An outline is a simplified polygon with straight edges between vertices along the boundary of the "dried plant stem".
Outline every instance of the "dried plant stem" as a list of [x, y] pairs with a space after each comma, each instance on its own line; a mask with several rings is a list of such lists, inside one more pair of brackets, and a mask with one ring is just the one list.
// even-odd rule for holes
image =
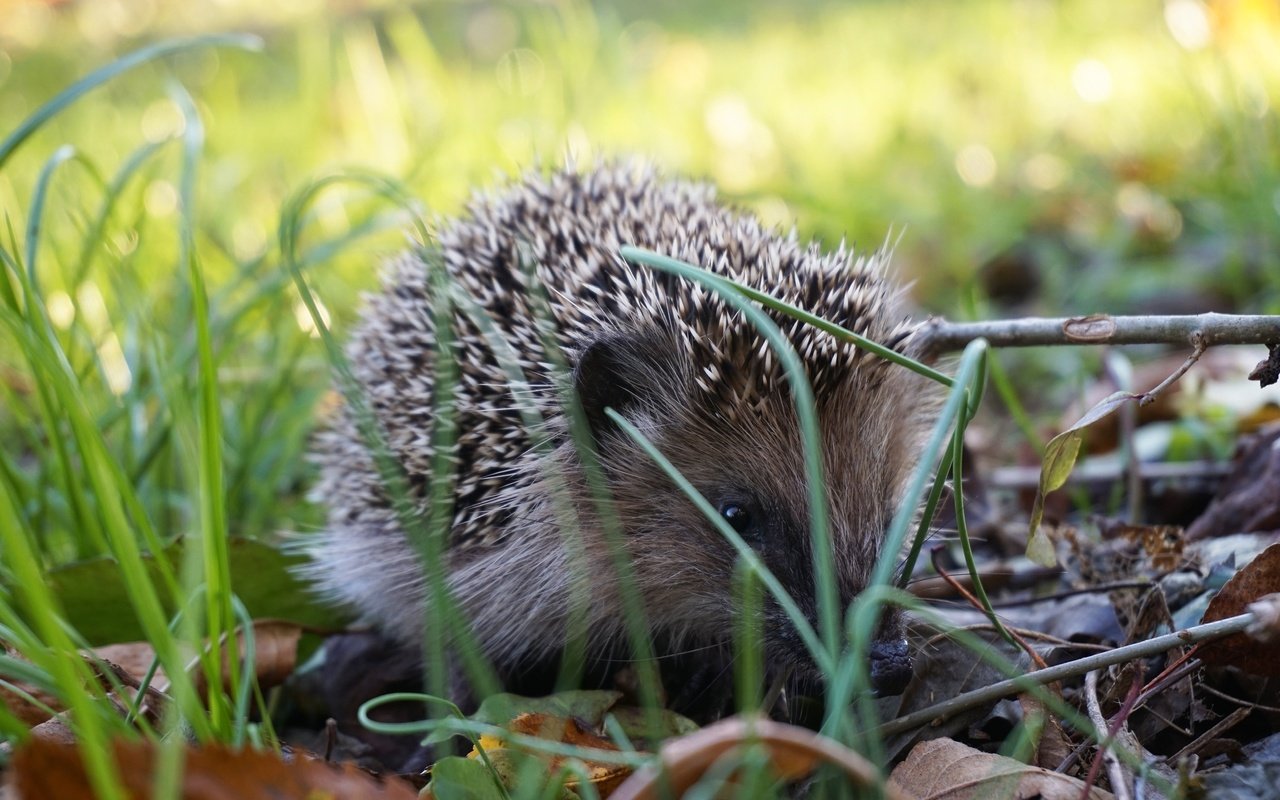
[[1177, 765], [1179, 761], [1200, 751], [1204, 746], [1241, 722], [1254, 710], [1254, 706], [1244, 706], [1234, 710], [1172, 756], [1166, 759], [1166, 764]]
[[958, 323], [935, 317], [927, 323], [924, 332], [926, 350], [933, 353], [957, 351], [974, 339], [984, 338], [994, 347], [1021, 347], [1054, 345], [1147, 344], [1197, 344], [1196, 338], [1206, 347], [1225, 344], [1270, 344], [1280, 342], [1280, 316], [1205, 313], [1197, 315], [1142, 316], [1118, 316], [1098, 315], [1068, 318], [1034, 318]]
[[1207, 345], [1199, 331], [1194, 331], [1189, 340], [1193, 346], [1193, 351], [1176, 370], [1158, 385], [1142, 395], [1139, 401], [1139, 405], [1147, 405], [1155, 401], [1159, 394], [1185, 374], [1199, 359], [1207, 349]]
[[[1107, 736], [1109, 740], [1100, 747], [1101, 760], [1106, 766], [1112, 790], [1118, 800], [1132, 800], [1132, 793], [1129, 788], [1129, 781], [1119, 760], [1111, 748], [1116, 745], [1116, 737], [1103, 714], [1097, 694], [1098, 670], [1091, 670], [1086, 675], [1086, 690], [1085, 695], [1088, 714], [1098, 732]], [[1096, 769], [1096, 762], [1095, 768], [1091, 770], [1088, 783], [1092, 784]], [[1123, 722], [1118, 722], [1117, 727], [1123, 726]]]
[[1247, 613], [1225, 619], [1200, 625], [1148, 640], [1015, 677], [959, 695], [951, 699], [889, 721], [879, 727], [879, 736], [890, 736], [939, 720], [944, 720], [962, 711], [1020, 693], [1030, 688], [1081, 675], [1093, 670], [1136, 659], [1148, 657], [1176, 647], [1189, 645], [1220, 638], [1245, 630], [1254, 620], [1254, 614]]

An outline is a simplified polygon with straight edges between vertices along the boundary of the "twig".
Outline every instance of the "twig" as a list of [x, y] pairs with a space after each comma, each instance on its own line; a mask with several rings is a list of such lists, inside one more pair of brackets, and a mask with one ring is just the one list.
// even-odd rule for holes
[[[1088, 650], [1096, 652], [1111, 652], [1114, 648], [1104, 645], [1073, 642], [1040, 631], [1006, 626], [1008, 630], [1017, 632], [1021, 636], [1026, 639], [1044, 643], [1059, 647]], [[997, 633], [996, 627], [988, 622], [958, 627], [950, 630], [958, 631], [992, 633]], [[935, 634], [927, 639], [920, 649], [926, 651], [935, 646], [938, 641], [948, 638], [950, 631]]]
[[1197, 752], [1213, 739], [1238, 724], [1253, 711], [1253, 706], [1244, 706], [1235, 710], [1220, 720], [1213, 726], [1165, 761], [1169, 764], [1177, 764], [1181, 759]]
[[[1112, 750], [1117, 741], [1116, 733], [1123, 725], [1123, 721], [1119, 719], [1115, 725], [1110, 725], [1103, 715], [1097, 694], [1098, 670], [1092, 670], [1085, 675], [1086, 690], [1085, 695], [1088, 715], [1098, 732], [1107, 738], [1099, 746], [1101, 761], [1106, 765], [1112, 790], [1118, 800], [1132, 800], [1127, 777], [1119, 760]], [[1090, 771], [1086, 786], [1092, 785], [1097, 769], [1097, 761]]]
[[[1111, 583], [1077, 589], [1067, 590], [1045, 595], [1007, 600], [1003, 600], [992, 605], [998, 609], [1006, 609], [1027, 606], [1056, 601], [1071, 597], [1090, 594], [1095, 594], [1132, 589], [1149, 589], [1154, 579], [1149, 578], [1143, 580], [1127, 581]], [[1074, 642], [1069, 642], [1069, 646], [1078, 647], [1080, 643]]]
[[1144, 406], [1154, 402], [1160, 393], [1175, 382], [1195, 364], [1208, 348], [1200, 331], [1193, 331], [1189, 339], [1193, 346], [1193, 351], [1175, 371], [1154, 388], [1142, 394], [1138, 402], [1139, 406]]
[[[998, 563], [980, 569], [980, 578], [988, 592], [996, 590], [1024, 588], [1036, 585], [1050, 578], [1054, 578], [1062, 573], [1062, 568], [1046, 568], [1033, 565], [1027, 567], [1020, 564], [1002, 564]], [[913, 579], [906, 588], [910, 593], [919, 598], [932, 600], [953, 598], [955, 594], [949, 582], [937, 576]], [[968, 589], [971, 585], [972, 579], [968, 574], [952, 575], [950, 578]]]
[[[1225, 462], [1193, 461], [1189, 462], [1157, 463], [1144, 464], [1141, 477], [1145, 483], [1176, 481], [1193, 482], [1197, 481], [1214, 482], [1219, 481], [1232, 471], [1232, 465]], [[1104, 487], [1120, 479], [1123, 468], [1113, 462], [1103, 463], [1086, 463], [1077, 465], [1068, 479], [1066, 486], [1082, 485], [1092, 488]], [[992, 488], [1019, 490], [1033, 490], [1039, 485], [1040, 467], [998, 467], [992, 470], [987, 479]]]
[[974, 339], [985, 338], [993, 347], [1019, 347], [1057, 345], [1140, 344], [1194, 344], [1193, 335], [1199, 334], [1205, 347], [1226, 344], [1271, 344], [1280, 342], [1280, 316], [1205, 313], [1200, 315], [1128, 316], [1095, 315], [1069, 318], [1036, 318], [958, 323], [935, 317], [928, 321], [923, 332], [925, 350], [931, 353], [958, 351]]
[[1197, 649], [1193, 647], [1167, 666], [1141, 690], [1137, 703], [1138, 707], [1143, 707], [1154, 697], [1185, 678], [1192, 673], [1199, 669], [1202, 664], [1200, 660], [1194, 657]]
[[977, 597], [948, 573], [942, 565], [939, 558], [942, 548], [938, 546], [931, 551], [932, 564], [941, 578], [949, 583], [949, 585], [977, 610], [988, 614], [996, 630], [1004, 636], [1011, 637], [1014, 642], [1025, 651], [1037, 669], [1044, 669], [1047, 665], [1038, 652], [1022, 637], [1014, 630], [1008, 628], [998, 620], [998, 615], [992, 610], [988, 612]]
[[880, 726], [879, 735], [884, 737], [910, 730], [922, 725], [946, 719], [958, 713], [1049, 683], [1084, 674], [1092, 670], [1135, 659], [1148, 657], [1176, 647], [1220, 638], [1243, 631], [1254, 619], [1254, 614], [1247, 613], [1179, 631], [1098, 654], [1088, 656], [1031, 673], [1023, 674], [957, 696], [951, 699], [889, 721]]
[[1212, 687], [1207, 684], [1203, 684], [1199, 686], [1200, 691], [1205, 691], [1229, 702], [1245, 707], [1253, 708], [1263, 712], [1274, 714], [1280, 713], [1280, 707], [1261, 704], [1228, 694]]

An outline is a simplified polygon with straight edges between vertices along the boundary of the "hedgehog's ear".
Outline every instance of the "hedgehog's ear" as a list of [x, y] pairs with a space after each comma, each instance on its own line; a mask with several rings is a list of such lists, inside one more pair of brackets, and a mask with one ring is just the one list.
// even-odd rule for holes
[[617, 428], [606, 415], [605, 408], [611, 408], [626, 418], [657, 395], [665, 375], [668, 382], [671, 370], [664, 360], [671, 351], [659, 342], [642, 335], [615, 334], [599, 338], [589, 344], [580, 354], [573, 372], [574, 385], [594, 437], [598, 444], [602, 435]]

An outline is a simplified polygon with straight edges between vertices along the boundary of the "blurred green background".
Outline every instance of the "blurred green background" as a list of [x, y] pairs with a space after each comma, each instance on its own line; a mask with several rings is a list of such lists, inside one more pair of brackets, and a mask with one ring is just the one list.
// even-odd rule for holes
[[[470, 190], [532, 166], [623, 153], [651, 157], [671, 172], [709, 178], [732, 200], [772, 222], [833, 243], [843, 236], [865, 248], [896, 242], [896, 262], [923, 310], [951, 317], [1197, 311], [1280, 312], [1280, 128], [1280, 3], [1270, 0], [1002, 0], [879, 2], [479, 2], [74, 0], [54, 2], [0, 0], [0, 136], [58, 91], [112, 58], [163, 37], [213, 31], [253, 32], [265, 42], [260, 53], [208, 47], [142, 66], [79, 100], [33, 136], [0, 171], [0, 206], [7, 219], [6, 248], [36, 255], [45, 303], [107, 438], [165, 533], [179, 533], [192, 517], [188, 455], [170, 406], [194, 375], [187, 282], [178, 258], [181, 115], [174, 84], [191, 93], [206, 131], [196, 184], [195, 248], [213, 295], [230, 527], [247, 534], [318, 525], [319, 512], [301, 499], [308, 478], [304, 454], [329, 378], [323, 354], [280, 263], [276, 232], [287, 199], [310, 181], [344, 167], [372, 168], [401, 180], [430, 215], [457, 213]], [[384, 257], [402, 245], [406, 217], [356, 189], [326, 192], [309, 221], [309, 276], [341, 336]], [[39, 429], [27, 367], [0, 343], [0, 437], [9, 471], [30, 487], [28, 512], [53, 529], [75, 524], [43, 455], [55, 433]], [[1063, 351], [1022, 361], [1020, 382], [1071, 381], [1085, 356]], [[52, 153], [73, 144], [81, 159], [58, 167], [38, 229], [32, 227], [32, 193]], [[102, 187], [146, 143], [161, 143], [114, 195]], [[105, 195], [113, 201], [100, 237], [91, 234]]]

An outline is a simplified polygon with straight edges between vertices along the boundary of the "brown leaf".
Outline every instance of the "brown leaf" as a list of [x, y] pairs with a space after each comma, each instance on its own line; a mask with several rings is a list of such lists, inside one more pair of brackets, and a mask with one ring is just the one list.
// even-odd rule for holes
[[[253, 632], [255, 648], [253, 668], [259, 684], [265, 690], [281, 684], [296, 669], [297, 655], [297, 646], [303, 632], [303, 628], [295, 623], [281, 620], [266, 619], [253, 621]], [[204, 678], [199, 659], [191, 664], [190, 670], [199, 691], [203, 694], [205, 687]], [[242, 658], [244, 653], [244, 636], [238, 632], [238, 647], [235, 652]], [[222, 673], [225, 679], [228, 674], [228, 668], [224, 662]]]
[[1034, 760], [1037, 766], [1054, 769], [1068, 758], [1074, 749], [1057, 718], [1046, 710], [1044, 703], [1031, 694], [1021, 694], [1017, 699], [1022, 709], [1024, 720], [1038, 720], [1042, 726], [1038, 740], [1035, 745]]
[[1142, 525], [1121, 524], [1107, 528], [1107, 536], [1122, 537], [1140, 546], [1154, 570], [1161, 573], [1174, 571], [1184, 565], [1185, 538], [1181, 527], [1168, 525]]
[[[934, 739], [917, 744], [903, 763], [899, 764], [890, 777], [889, 786], [920, 800], [973, 800], [977, 798], [998, 797], [1010, 800], [1030, 800], [1037, 797], [1046, 800], [1080, 800], [1085, 784], [1078, 779], [1038, 767], [1030, 766], [1009, 758], [993, 754], [987, 754], [950, 739]], [[1085, 797], [1095, 800], [1108, 800], [1113, 794], [1094, 787]]]
[[[153, 655], [152, 649], [143, 642], [133, 645], [116, 645], [92, 650], [93, 659], [86, 656], [98, 684], [109, 694], [115, 698], [120, 707], [131, 705], [136, 693], [140, 679]], [[44, 735], [39, 728], [48, 723], [46, 730], [55, 730], [63, 725], [46, 709], [24, 697], [23, 692], [58, 714], [66, 712], [59, 697], [45, 692], [36, 687], [19, 682], [12, 682], [13, 689], [0, 688], [0, 701], [19, 719], [32, 727], [35, 735]], [[167, 699], [152, 687], [148, 692], [148, 698], [142, 707], [143, 713], [153, 720], [152, 711], [162, 708]], [[11, 658], [26, 660], [18, 651], [7, 647], [6, 654]], [[117, 697], [114, 690], [117, 684], [126, 686], [126, 697]], [[121, 666], [120, 660], [131, 664], [128, 668]]]
[[[284, 761], [274, 754], [255, 751], [234, 751], [218, 746], [187, 749], [184, 755], [181, 796], [185, 800], [343, 800], [414, 800], [416, 793], [408, 784], [394, 777], [380, 781], [349, 764], [340, 767], [313, 760]], [[94, 797], [79, 750], [73, 746], [33, 739], [17, 751], [11, 765], [9, 781], [19, 800]], [[155, 749], [151, 743], [113, 742], [114, 760], [127, 798], [152, 798]]]
[[[1269, 594], [1280, 592], [1280, 543], [1270, 546], [1236, 573], [1211, 601], [1201, 622], [1212, 622], [1244, 613], [1248, 605]], [[1247, 673], [1268, 676], [1280, 676], [1280, 640], [1265, 644], [1245, 634], [1235, 634], [1198, 649], [1197, 653], [1205, 663], [1216, 666], [1233, 666]]]
[[256, 647], [254, 668], [259, 685], [265, 690], [280, 685], [295, 671], [297, 664], [297, 648], [303, 632], [302, 626], [284, 620], [265, 619], [254, 621], [253, 626]]
[[[601, 737], [581, 725], [578, 720], [541, 713], [522, 713], [504, 727], [512, 732], [584, 748], [616, 752], [620, 749], [611, 741]], [[600, 795], [606, 796], [630, 774], [630, 768], [623, 765], [595, 761], [589, 758], [579, 759], [588, 771], [591, 783]], [[512, 763], [512, 770], [503, 769], [508, 763], [501, 753], [512, 746], [500, 737], [485, 735], [480, 737], [479, 743], [505, 783], [511, 788], [518, 788], [513, 785], [518, 766]], [[535, 752], [529, 754], [546, 762], [548, 774], [557, 774], [565, 760], [564, 756]], [[572, 778], [564, 783], [566, 788], [576, 789], [578, 781]], [[479, 752], [473, 748], [468, 757], [479, 758]]]
[[1275, 384], [1280, 377], [1280, 344], [1270, 344], [1267, 358], [1259, 362], [1248, 376], [1250, 380], [1259, 382], [1260, 388]]
[[[156, 658], [155, 651], [149, 642], [139, 641], [113, 644], [96, 647], [92, 651], [96, 656], [126, 672], [139, 682], [144, 678]], [[157, 690], [163, 692], [168, 689], [169, 682], [162, 669], [158, 667], [150, 685]]]
[[[807, 729], [763, 719], [752, 719], [739, 716], [726, 719], [688, 735], [670, 741], [660, 750], [668, 783], [660, 783], [658, 770], [650, 767], [640, 770], [625, 781], [611, 796], [612, 800], [647, 800], [662, 796], [663, 786], [668, 784], [677, 797], [695, 783], [718, 760], [730, 751], [752, 743], [760, 743], [766, 748], [774, 771], [780, 778], [795, 780], [805, 777], [823, 763], [829, 763], [842, 770], [854, 785], [866, 787], [877, 785], [880, 779], [877, 769], [857, 753], [830, 739]], [[890, 785], [884, 794], [892, 800], [908, 796]]]
[[[56, 712], [61, 711], [62, 707], [58, 698], [45, 692], [38, 687], [18, 681], [9, 681], [16, 691], [6, 688], [0, 687], [0, 700], [10, 713], [28, 726], [35, 726], [51, 718], [52, 714], [41, 705], [46, 706]], [[5, 653], [8, 657], [24, 661], [27, 661], [19, 652], [6, 646]]]
[[30, 732], [33, 738], [48, 742], [58, 743], [68, 745], [74, 745], [76, 741], [74, 733], [64, 718], [68, 712], [63, 712], [33, 727]]

